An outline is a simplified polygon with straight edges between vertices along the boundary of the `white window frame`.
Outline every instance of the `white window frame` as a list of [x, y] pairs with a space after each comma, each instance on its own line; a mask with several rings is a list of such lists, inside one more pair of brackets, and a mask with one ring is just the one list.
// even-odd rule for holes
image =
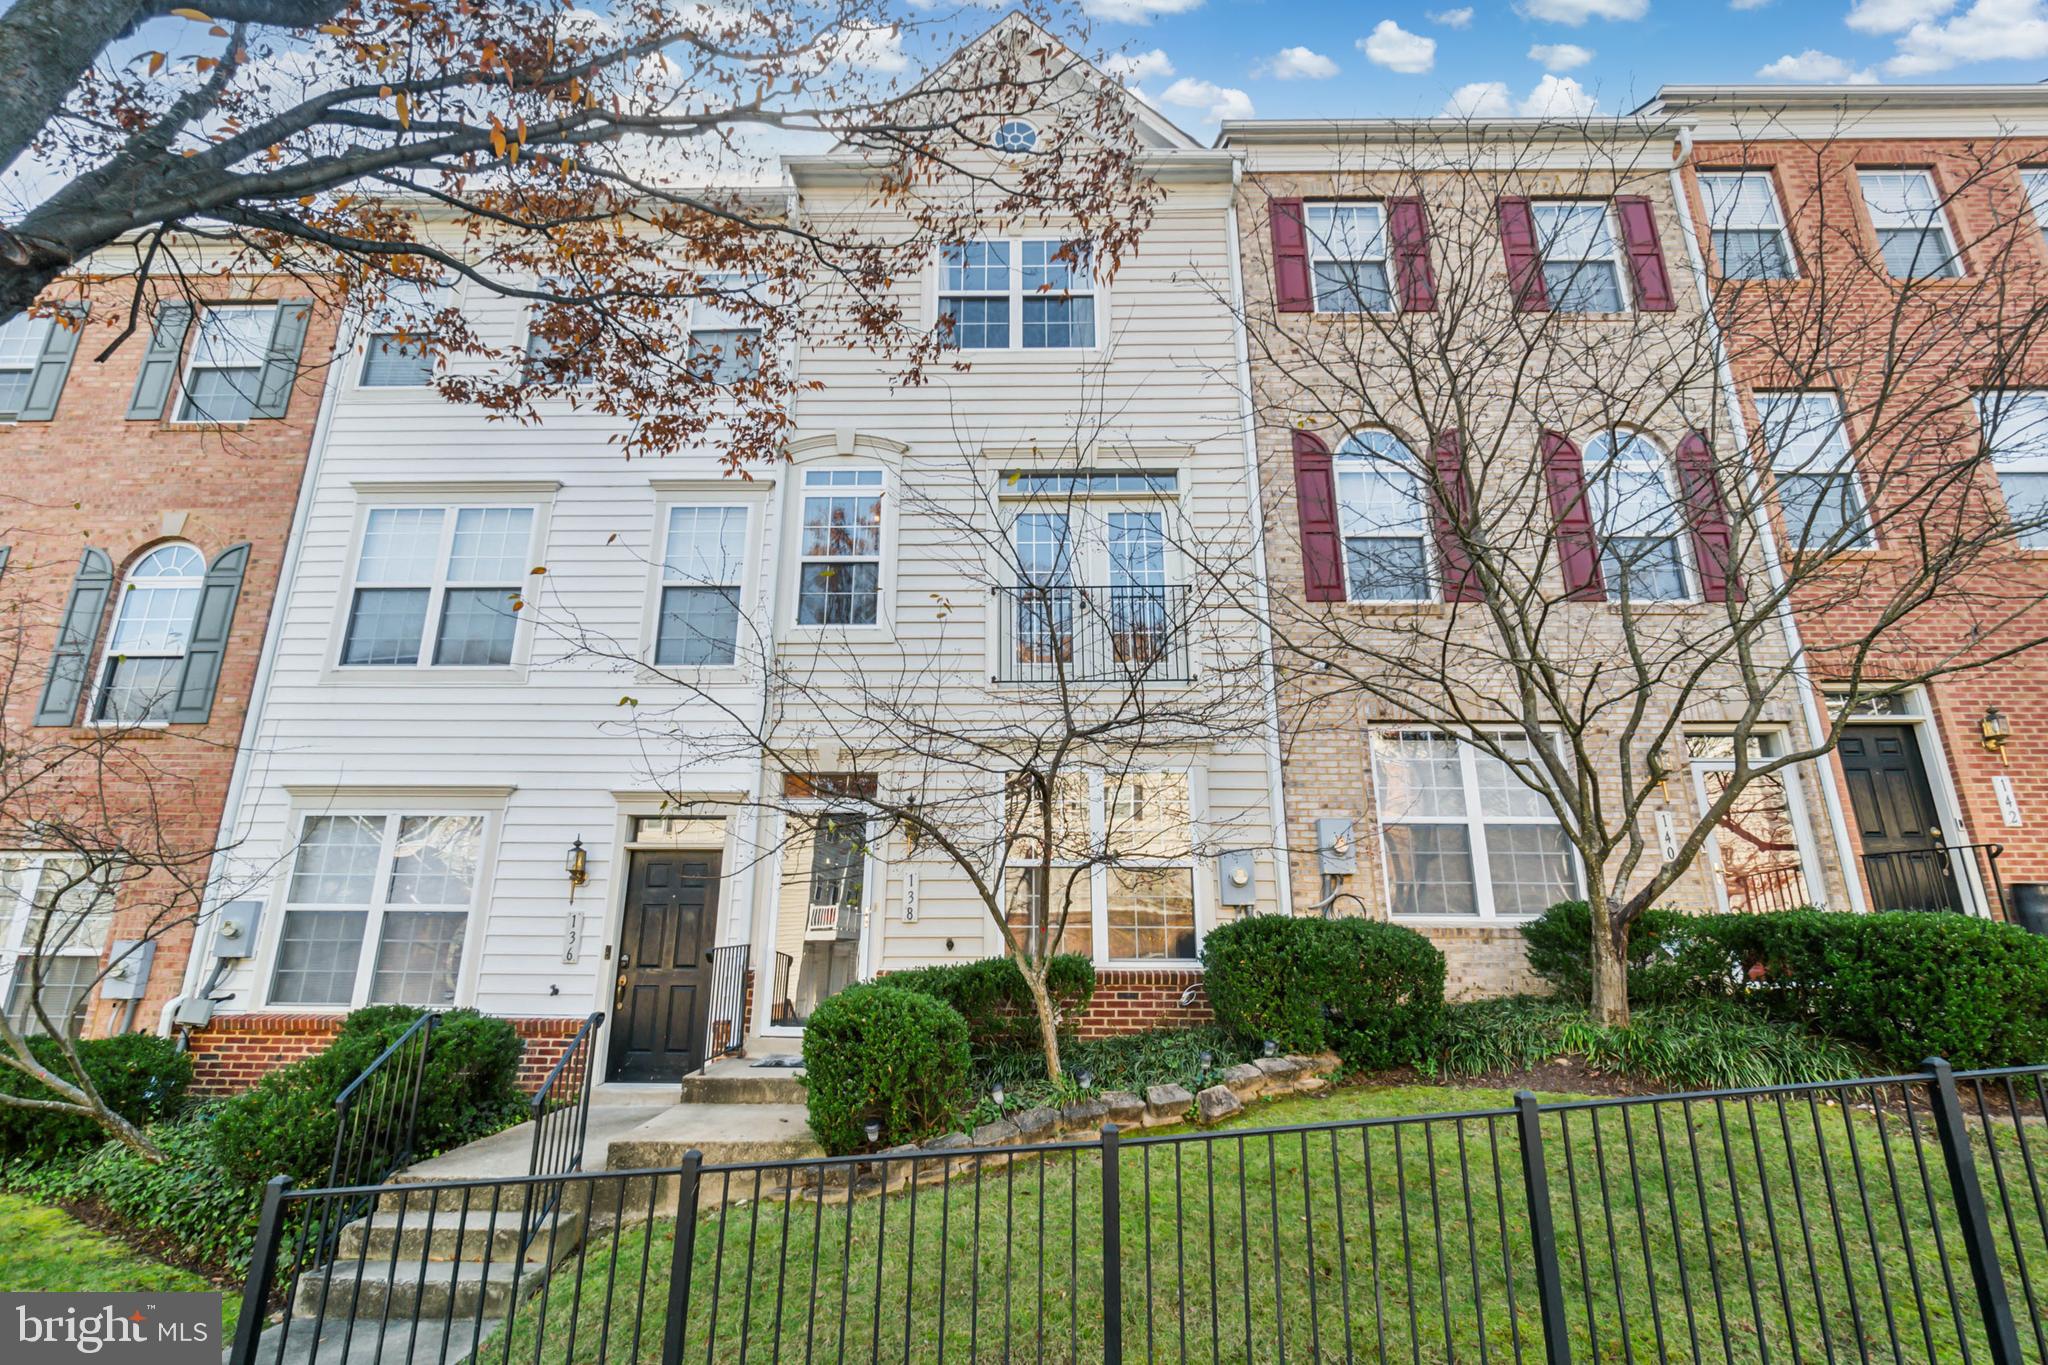
[[[536, 362], [549, 357], [537, 356], [533, 347], [540, 339], [534, 328], [539, 316], [550, 306], [536, 300], [523, 313], [525, 334], [521, 347], [520, 372], [523, 379], [531, 374]], [[598, 382], [595, 375], [585, 371], [572, 376], [571, 386], [579, 390], [593, 386]], [[371, 390], [396, 389], [403, 391], [416, 386], [368, 386]]]
[[[1441, 574], [1424, 468], [1415, 453], [1398, 436], [1382, 428], [1365, 428], [1349, 433], [1333, 454], [1332, 466], [1343, 586], [1347, 601], [1381, 605], [1411, 605], [1441, 601]], [[1346, 468], [1385, 480], [1386, 475], [1374, 472], [1391, 464], [1413, 482], [1415, 529], [1412, 534], [1406, 532], [1372, 531], [1356, 537], [1345, 534], [1346, 501], [1344, 492]], [[1354, 539], [1420, 541], [1423, 570], [1422, 592], [1412, 597], [1362, 597], [1353, 594], [1350, 567], [1350, 541]], [[1399, 453], [1371, 449], [1375, 444], [1391, 443]]]
[[[258, 420], [253, 411], [256, 393], [269, 358], [268, 343], [275, 330], [279, 304], [274, 301], [253, 300], [199, 303], [191, 320], [174, 401], [169, 407], [173, 425], [227, 427], [239, 426]], [[271, 324], [265, 331], [265, 341], [248, 364], [224, 365], [204, 362], [203, 330], [207, 316], [234, 312], [266, 316]], [[251, 413], [239, 416], [223, 417], [189, 411], [192, 379], [201, 370], [216, 372], [253, 372], [250, 394]]]
[[[1964, 277], [1966, 273], [1940, 190], [1930, 170], [1923, 168], [1857, 168], [1859, 191], [1879, 249], [1879, 259], [1888, 277], [1901, 280], [1958, 279]], [[1946, 254], [1941, 272], [1911, 276], [1893, 276], [1883, 254], [1883, 233], [1888, 230], [1925, 231], [1925, 226], [1891, 221], [1888, 214], [1883, 222], [1870, 197], [1870, 182], [1876, 177], [1914, 177], [1927, 187], [1931, 199], [1930, 222], [1940, 233]]]
[[[1807, 816], [1806, 801], [1801, 784], [1801, 763], [1778, 768], [1773, 775], [1782, 780], [1805, 892], [1803, 904], [1823, 908], [1827, 896], [1818, 851]], [[1712, 884], [1715, 906], [1720, 913], [1730, 913], [1718, 827], [1710, 831], [1705, 845], [1707, 875]], [[1688, 753], [1687, 760], [1695, 798], [1702, 813], [1710, 803], [1705, 786], [1705, 773], [1712, 771], [1734, 771], [1734, 759], [1694, 757]], [[1789, 744], [1789, 736], [1781, 730], [1756, 730], [1751, 736], [1766, 752], [1752, 763], [1771, 760], [1771, 747]], [[1731, 732], [1709, 726], [1689, 727], [1682, 738], [1728, 736]]]
[[[1601, 478], [1602, 471], [1617, 465], [1655, 471], [1664, 489], [1673, 527], [1668, 537], [1675, 550], [1681, 581], [1681, 593], [1677, 596], [1647, 597], [1631, 592], [1628, 599], [1632, 608], [1656, 605], [1682, 605], [1701, 601], [1701, 590], [1685, 510], [1680, 497], [1674, 460], [1650, 433], [1619, 426], [1599, 433], [1587, 441], [1581, 458], [1587, 512], [1592, 521], [1608, 603], [1622, 602], [1622, 586], [1607, 556], [1608, 529], [1602, 525], [1605, 498], [1611, 496], [1612, 480]], [[1632, 451], [1647, 447], [1654, 457], [1639, 454], [1609, 455], [1602, 461], [1594, 456], [1606, 441], [1625, 439]], [[1654, 538], [1623, 527], [1622, 539], [1644, 540]]]
[[[860, 801], [821, 796], [797, 801], [778, 816], [778, 827], [771, 830], [778, 852], [776, 877], [770, 882], [767, 927], [768, 960], [765, 964], [767, 986], [754, 990], [760, 1024], [754, 1031], [768, 1037], [802, 1037], [805, 1024], [774, 1023], [774, 945], [780, 934], [781, 892], [789, 873], [780, 865], [794, 845], [797, 822], [802, 822], [811, 836], [803, 845], [807, 856], [814, 856], [815, 821], [839, 811], [865, 820], [868, 829], [862, 873], [861, 926], [856, 942], [856, 978], [865, 982], [871, 975], [878, 918], [889, 870], [873, 835], [875, 820], [871, 812], [862, 817]], [[813, 908], [807, 901], [802, 911], [808, 934]], [[812, 872], [808, 865], [799, 874], [808, 881]]]
[[[798, 467], [790, 485], [794, 512], [791, 519], [788, 615], [789, 629], [813, 637], [884, 633], [891, 628], [891, 603], [894, 580], [894, 552], [897, 530], [894, 508], [894, 479], [892, 471], [880, 463], [841, 464], [834, 462], [817, 462]], [[867, 556], [814, 556], [804, 554], [806, 503], [811, 496], [810, 475], [822, 473], [871, 473], [880, 476], [874, 491], [880, 505], [879, 543], [877, 557], [875, 619], [871, 622], [850, 623], [806, 622], [801, 619], [804, 567], [811, 563], [867, 563]], [[833, 496], [833, 486], [821, 484], [817, 496]], [[866, 485], [843, 485], [848, 492]]]
[[[1979, 390], [1974, 397], [1984, 441], [1995, 473], [1999, 476], [2001, 498], [2010, 512], [2011, 500], [2004, 483], [2004, 474], [2041, 478], [2048, 485], [2048, 389]], [[2013, 418], [2011, 405], [2015, 400], [2040, 409], [2039, 415], [2028, 424], [2040, 433], [2030, 443], [2034, 448], [2003, 456], [1993, 443], [1994, 427], [2004, 427], [2010, 439]], [[2048, 551], [2048, 525], [2035, 529], [2031, 536], [2021, 535], [2018, 543], [2027, 550]], [[2048, 522], [2048, 497], [2044, 497], [2044, 507], [2035, 519]], [[1999, 415], [1999, 405], [2005, 405], [2004, 416]]]
[[[1314, 200], [1303, 204], [1303, 231], [1308, 244], [1312, 311], [1336, 315], [1363, 313], [1391, 314], [1400, 312], [1400, 298], [1395, 276], [1395, 263], [1392, 256], [1389, 217], [1384, 200]], [[1384, 308], [1326, 307], [1316, 268], [1320, 264], [1339, 266], [1378, 265], [1386, 286], [1387, 303]], [[1344, 254], [1332, 249], [1338, 234], [1334, 231], [1319, 235], [1315, 225], [1318, 213], [1329, 215], [1333, 226], [1344, 210], [1368, 211], [1377, 218], [1377, 228], [1360, 245], [1361, 255]], [[1352, 288], [1348, 296], [1355, 300], [1361, 296]], [[1345, 291], [1332, 290], [1333, 298]], [[1369, 248], [1377, 245], [1378, 251], [1374, 255]]]
[[[1018, 116], [1002, 119], [990, 140], [995, 151], [1001, 155], [1015, 157], [1026, 156], [1036, 151], [1041, 135], [1039, 128], [1032, 120]], [[1020, 145], [1005, 145], [1006, 140]]]
[[[1840, 396], [1832, 390], [1759, 391], [1754, 394], [1763, 433], [1770, 455], [1770, 466], [1786, 543], [1793, 553], [1801, 553], [1803, 542], [1784, 501], [1782, 480], [1786, 477], [1814, 479], [1846, 479], [1853, 496], [1853, 515], [1861, 524], [1861, 535], [1854, 540], [1844, 537], [1836, 549], [1868, 549], [1877, 547], [1876, 535], [1869, 521], [1869, 502], [1848, 436]], [[1795, 403], [1802, 408], [1825, 404], [1833, 429], [1816, 444], [1813, 455], [1787, 463], [1775, 440], [1790, 420], [1804, 429], [1814, 419], [1785, 417], [1786, 409]], [[1821, 467], [1815, 460], [1830, 454], [1836, 462], [1832, 468]]]
[[[1502, 912], [1496, 908], [1486, 830], [1487, 824], [1563, 828], [1550, 810], [1538, 816], [1494, 816], [1484, 813], [1478, 779], [1478, 760], [1483, 750], [1459, 737], [1423, 724], [1374, 728], [1369, 735], [1369, 780], [1380, 861], [1381, 893], [1390, 916], [1399, 922], [1453, 925], [1493, 922], [1521, 923], [1539, 916], [1542, 908], [1525, 914]], [[1388, 825], [1449, 825], [1462, 823], [1466, 831], [1477, 913], [1472, 915], [1438, 912], [1407, 914], [1394, 911], [1392, 860], [1385, 836]], [[1419, 816], [1411, 818], [1390, 818], [1386, 807], [1379, 748], [1382, 738], [1426, 736], [1451, 742], [1458, 757], [1463, 808], [1463, 816]], [[1586, 881], [1576, 852], [1567, 841], [1565, 847], [1573, 881], [1569, 895], [1581, 895]], [[1517, 737], [1503, 730], [1502, 738]]]
[[[503, 809], [500, 803], [422, 801], [338, 801], [315, 808], [294, 806], [289, 817], [290, 845], [279, 861], [260, 976], [253, 987], [260, 999], [259, 1012], [301, 1013], [360, 1008], [369, 1003], [386, 913], [394, 909], [464, 915], [463, 942], [455, 971], [454, 1000], [421, 1007], [431, 1009], [464, 1007], [473, 1001], [475, 967], [480, 958]], [[446, 818], [478, 819], [476, 876], [467, 905], [392, 905], [389, 896], [398, 832], [406, 818]], [[384, 821], [369, 903], [358, 905], [313, 903], [295, 904], [290, 900], [292, 879], [308, 822], [324, 816]], [[315, 914], [364, 913], [364, 929], [358, 944], [350, 996], [346, 1002], [278, 1002], [275, 997], [287, 915], [295, 911]]]
[[[1551, 311], [1577, 316], [1612, 317], [1634, 311], [1633, 283], [1627, 263], [1625, 246], [1617, 227], [1611, 202], [1603, 199], [1537, 199], [1531, 203], [1531, 219], [1535, 237], [1539, 270], [1545, 271], [1552, 265], [1572, 265], [1578, 270], [1604, 262], [1612, 271], [1620, 306], [1617, 310], [1569, 309], [1561, 307], [1558, 292], [1551, 288], [1547, 274], [1543, 275], [1545, 296]], [[1606, 255], [1565, 256], [1553, 254], [1542, 223], [1545, 210], [1582, 210], [1597, 209], [1601, 218], [1601, 229], [1610, 250]]]
[[[1095, 276], [1092, 247], [1082, 239], [1052, 235], [1030, 235], [1007, 237], [978, 237], [939, 248], [934, 258], [931, 290], [933, 327], [937, 329], [948, 299], [1007, 299], [1008, 306], [1007, 344], [1000, 347], [961, 346], [956, 341], [948, 348], [967, 355], [1027, 355], [1094, 354], [1105, 348], [1109, 313], [1106, 284]], [[1091, 341], [1086, 345], [1027, 347], [1024, 343], [1024, 301], [1029, 298], [1087, 299], [1092, 301]], [[1078, 241], [1087, 257], [1088, 290], [1071, 289], [1062, 293], [1024, 288], [1024, 249], [1027, 244], [1057, 247]], [[948, 253], [951, 247], [974, 244], [1003, 245], [1007, 253], [1007, 289], [952, 289], [947, 286]]]
[[[754, 614], [752, 610], [759, 557], [761, 504], [758, 498], [707, 493], [664, 498], [656, 504], [649, 622], [643, 656], [649, 668], [664, 674], [679, 673], [701, 678], [724, 672], [739, 673], [746, 660], [742, 649]], [[722, 586], [671, 578], [668, 569], [668, 543], [671, 525], [676, 512], [693, 509], [735, 511], [742, 515], [741, 548], [732, 584], [737, 603], [733, 662], [726, 664], [663, 664], [658, 662], [666, 592], [669, 587], [699, 587]]]
[[[0, 327], [0, 373], [24, 376], [21, 390], [25, 400], [30, 394], [35, 375], [57, 322], [53, 316], [40, 317], [24, 312]], [[19, 410], [0, 409], [0, 423], [8, 423], [17, 419]]]
[[2022, 186], [2038, 228], [2044, 240], [2044, 247], [2048, 247], [2048, 167], [2022, 167]]
[[[447, 357], [429, 352], [429, 374], [423, 382], [404, 384], [379, 384], [366, 382], [371, 348], [382, 337], [395, 336], [408, 329], [387, 327], [380, 330], [380, 325], [400, 315], [399, 311], [410, 306], [404, 301], [396, 303], [388, 297], [365, 305], [352, 322], [358, 339], [352, 350], [352, 360], [348, 381], [351, 391], [360, 395], [388, 395], [401, 399], [436, 391], [436, 377], [445, 369]], [[431, 282], [393, 281], [386, 288], [392, 291], [417, 286], [425, 321], [429, 322], [442, 311], [459, 305], [460, 294], [454, 282], [446, 279]], [[406, 333], [432, 341], [433, 333], [424, 331]]]
[[[104, 634], [100, 660], [94, 672], [86, 713], [89, 725], [126, 728], [167, 726], [169, 719], [123, 720], [101, 716], [117, 658], [162, 658], [182, 661], [190, 650], [192, 630], [203, 602], [207, 571], [206, 559], [196, 546], [181, 540], [159, 542], [140, 555], [120, 575]], [[148, 579], [144, 590], [189, 588], [193, 593], [192, 614], [185, 623], [183, 639], [176, 649], [124, 650], [117, 654], [115, 646], [122, 617], [136, 587], [134, 572], [156, 555], [175, 548], [190, 550], [198, 563], [197, 574], [174, 580]], [[166, 704], [175, 706], [176, 671]]]
[[[507, 665], [437, 665], [431, 661], [448, 580], [448, 555], [459, 511], [472, 508], [526, 509], [532, 512], [526, 569], [515, 587], [523, 594], [537, 582], [530, 570], [543, 564], [556, 483], [538, 481], [476, 486], [434, 485], [415, 494], [410, 484], [384, 487], [368, 482], [357, 484], [358, 508], [341, 574], [341, 589], [330, 632], [323, 681], [381, 686], [400, 676], [413, 683], [514, 682], [524, 676], [532, 645], [532, 631], [522, 611], [516, 624], [511, 660]], [[419, 660], [412, 664], [342, 664], [355, 602], [363, 543], [372, 512], [389, 509], [440, 510], [443, 514]]]
[[[30, 960], [32, 929], [43, 876], [53, 861], [77, 859], [77, 855], [37, 850], [9, 850], [0, 854], [0, 860], [22, 859], [19, 893], [8, 900], [0, 900], [0, 1014], [9, 1009], [17, 975]], [[75, 933], [59, 946], [43, 953], [45, 960], [57, 957], [87, 959], [97, 966], [112, 939], [113, 889], [102, 886], [105, 905], [86, 916], [97, 922], [86, 934], [97, 941], [80, 944]], [[85, 1009], [80, 1013], [81, 1024], [91, 1016], [91, 988], [88, 984]]]
[[[1732, 280], [1771, 280], [1800, 278], [1800, 271], [1772, 174], [1763, 169], [1732, 169], [1728, 170], [1701, 170], [1698, 175], [1701, 193], [1706, 206], [1712, 247], [1723, 277]], [[1723, 232], [1746, 232], [1775, 235], [1786, 268], [1783, 274], [1735, 274], [1720, 239]], [[1768, 212], [1762, 221], [1743, 223], [1730, 221], [1730, 212], [1738, 202], [1742, 188], [1751, 184], [1762, 184]], [[1717, 195], [1714, 188], [1724, 184], [1730, 186], [1730, 193]]]
[[[725, 335], [743, 339], [748, 347], [748, 368], [741, 374], [726, 373], [726, 368], [737, 354], [722, 351], [718, 365], [713, 371], [716, 382], [723, 384], [743, 382], [759, 373], [763, 359], [762, 348], [765, 332], [761, 321], [735, 316], [716, 301], [699, 295], [691, 300], [688, 342], [693, 370], [697, 359], [699, 335]], [[704, 285], [724, 293], [754, 293], [764, 287], [764, 278], [737, 272], [720, 272], [704, 276]]]

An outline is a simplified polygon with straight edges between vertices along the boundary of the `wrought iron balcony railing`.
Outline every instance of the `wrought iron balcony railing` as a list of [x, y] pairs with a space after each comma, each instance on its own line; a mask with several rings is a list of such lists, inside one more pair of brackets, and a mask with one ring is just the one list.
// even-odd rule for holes
[[1190, 678], [1185, 585], [1083, 585], [1057, 583], [995, 589], [997, 641], [994, 678], [997, 682], [1032, 683], [1181, 682]]

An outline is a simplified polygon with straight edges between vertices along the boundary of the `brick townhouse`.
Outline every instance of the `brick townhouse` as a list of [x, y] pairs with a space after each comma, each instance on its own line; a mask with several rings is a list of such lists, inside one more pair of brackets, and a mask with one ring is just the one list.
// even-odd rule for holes
[[[1779, 484], [1778, 538], [1792, 557], [1804, 537], [1847, 524], [1853, 547], [1842, 568], [1873, 589], [1846, 601], [1823, 580], [1794, 596], [1819, 701], [1846, 720], [1826, 789], [1849, 843], [1850, 904], [1874, 909], [1934, 907], [2003, 914], [2012, 884], [2048, 881], [2048, 690], [2038, 652], [1982, 663], [2048, 632], [2048, 537], [2040, 529], [2042, 474], [2048, 474], [2048, 360], [2038, 336], [2048, 272], [2048, 89], [2031, 85], [1869, 90], [1834, 87], [1664, 87], [1652, 107], [1693, 127], [1684, 176], [1705, 281], [1727, 342], [1735, 421], [1749, 425]], [[1873, 658], [1858, 698], [1841, 684], [1851, 649], [1920, 551], [1922, 522], [1897, 501], [1927, 495], [1943, 466], [1963, 469], [1964, 526], [1988, 526], [2007, 513], [2018, 523], [2017, 544], [1983, 546], [1981, 580], [1945, 587], [1913, 629], [1913, 657]], [[1837, 490], [1816, 519], [1794, 525], [1792, 486], [1828, 476]], [[1887, 664], [1912, 674], [1935, 660], [1959, 667], [1923, 685], [1885, 694]]]
[[[124, 326], [133, 281], [114, 275], [82, 275], [53, 291], [60, 317], [20, 317], [0, 329], [0, 455], [7, 469], [0, 597], [7, 624], [5, 735], [15, 782], [10, 799], [19, 824], [56, 820], [78, 831], [72, 846], [147, 850], [145, 875], [113, 872], [111, 889], [73, 858], [33, 848], [0, 856], [0, 994], [12, 1019], [31, 1029], [26, 944], [30, 908], [59, 900], [65, 941], [44, 954], [41, 1001], [53, 1019], [79, 1009], [85, 1035], [167, 1029], [169, 1002], [179, 993], [226, 794], [323, 390], [324, 367], [299, 363], [331, 348], [334, 324], [298, 281], [224, 273], [196, 247], [186, 290], [147, 302], [135, 331], [104, 360], [98, 357]], [[151, 944], [111, 961], [116, 945]]]

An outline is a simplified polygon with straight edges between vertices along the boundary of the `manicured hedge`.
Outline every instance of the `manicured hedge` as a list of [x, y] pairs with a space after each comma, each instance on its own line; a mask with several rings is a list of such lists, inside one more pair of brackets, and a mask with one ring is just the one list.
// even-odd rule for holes
[[[889, 985], [933, 996], [957, 1011], [967, 1024], [971, 1045], [980, 1052], [1003, 1048], [1037, 1048], [1040, 1044], [1036, 1011], [1020, 967], [1008, 955], [890, 973], [885, 979]], [[1048, 963], [1047, 985], [1068, 1027], [1088, 1005], [1097, 986], [1093, 964], [1082, 954], [1057, 954]]]
[[933, 996], [886, 983], [854, 985], [820, 1003], [805, 1024], [803, 1048], [809, 1127], [830, 1154], [854, 1153], [869, 1146], [864, 1127], [869, 1120], [879, 1121], [882, 1147], [899, 1144], [951, 1126], [969, 1106], [970, 1053], [968, 1025], [957, 1011]]
[[[193, 1074], [189, 1057], [178, 1051], [171, 1040], [147, 1034], [126, 1034], [78, 1043], [78, 1059], [108, 1107], [139, 1127], [171, 1117], [181, 1108]], [[0, 1158], [19, 1157], [39, 1161], [94, 1147], [107, 1136], [97, 1123], [86, 1117], [0, 1105]], [[54, 1092], [9, 1068], [0, 1068], [0, 1093], [30, 1098], [59, 1098]], [[38, 1036], [29, 1041], [30, 1050], [40, 1064], [60, 1076], [69, 1076], [69, 1062], [57, 1040]]]
[[[1552, 904], [1540, 917], [1521, 926], [1531, 971], [1549, 983], [1558, 997], [1580, 1003], [1591, 1001], [1593, 982], [1591, 967], [1591, 911], [1587, 901], [1575, 900]], [[1630, 998], [1646, 1005], [1683, 998], [1692, 993], [1689, 981], [1672, 978], [1671, 965], [1684, 940], [1684, 928], [1693, 918], [1674, 911], [1653, 909], [1644, 912], [1628, 928]]]
[[1371, 920], [1252, 916], [1215, 929], [1204, 941], [1205, 990], [1219, 1025], [1248, 1044], [1270, 1039], [1289, 1052], [1335, 1051], [1350, 1069], [1373, 1069], [1423, 1061], [1433, 1045], [1443, 1013], [1444, 956], [1422, 935], [1402, 927]]

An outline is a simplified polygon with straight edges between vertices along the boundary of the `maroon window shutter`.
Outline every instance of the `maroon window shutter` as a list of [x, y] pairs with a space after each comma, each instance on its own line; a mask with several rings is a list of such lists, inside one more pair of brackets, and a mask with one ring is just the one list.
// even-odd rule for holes
[[1293, 432], [1293, 456], [1297, 509], [1304, 564], [1305, 597], [1310, 601], [1341, 601], [1345, 599], [1341, 540], [1338, 532], [1332, 455], [1323, 441], [1310, 431]]
[[1430, 256], [1428, 225], [1422, 199], [1418, 197], [1399, 197], [1386, 200], [1401, 309], [1410, 312], [1428, 312], [1436, 309], [1435, 289]]
[[1313, 312], [1313, 295], [1303, 201], [1298, 198], [1276, 198], [1269, 203], [1273, 254], [1275, 296], [1279, 311], [1296, 312]]
[[1615, 196], [1614, 201], [1631, 270], [1637, 307], [1643, 311], [1673, 311], [1675, 301], [1650, 200], [1642, 196]]
[[1559, 557], [1568, 598], [1575, 601], [1605, 601], [1606, 595], [1596, 536], [1584, 480], [1583, 461], [1578, 447], [1561, 433], [1545, 431], [1542, 438], [1542, 453], [1558, 541]]
[[1549, 302], [1543, 278], [1531, 200], [1522, 196], [1501, 196], [1497, 202], [1500, 233], [1516, 310], [1534, 312], [1549, 311]]
[[1445, 602], [1475, 602], [1483, 600], [1483, 586], [1472, 565], [1458, 528], [1461, 524], [1469, 530], [1471, 523], [1471, 494], [1458, 430], [1452, 429], [1439, 434], [1433, 450], [1435, 494], [1432, 499], [1433, 526], [1442, 576], [1442, 595]]
[[1733, 561], [1732, 533], [1718, 485], [1711, 447], [1704, 435], [1694, 430], [1680, 442], [1675, 456], [1682, 501], [1688, 517], [1703, 597], [1708, 602], [1743, 601], [1744, 591]]

